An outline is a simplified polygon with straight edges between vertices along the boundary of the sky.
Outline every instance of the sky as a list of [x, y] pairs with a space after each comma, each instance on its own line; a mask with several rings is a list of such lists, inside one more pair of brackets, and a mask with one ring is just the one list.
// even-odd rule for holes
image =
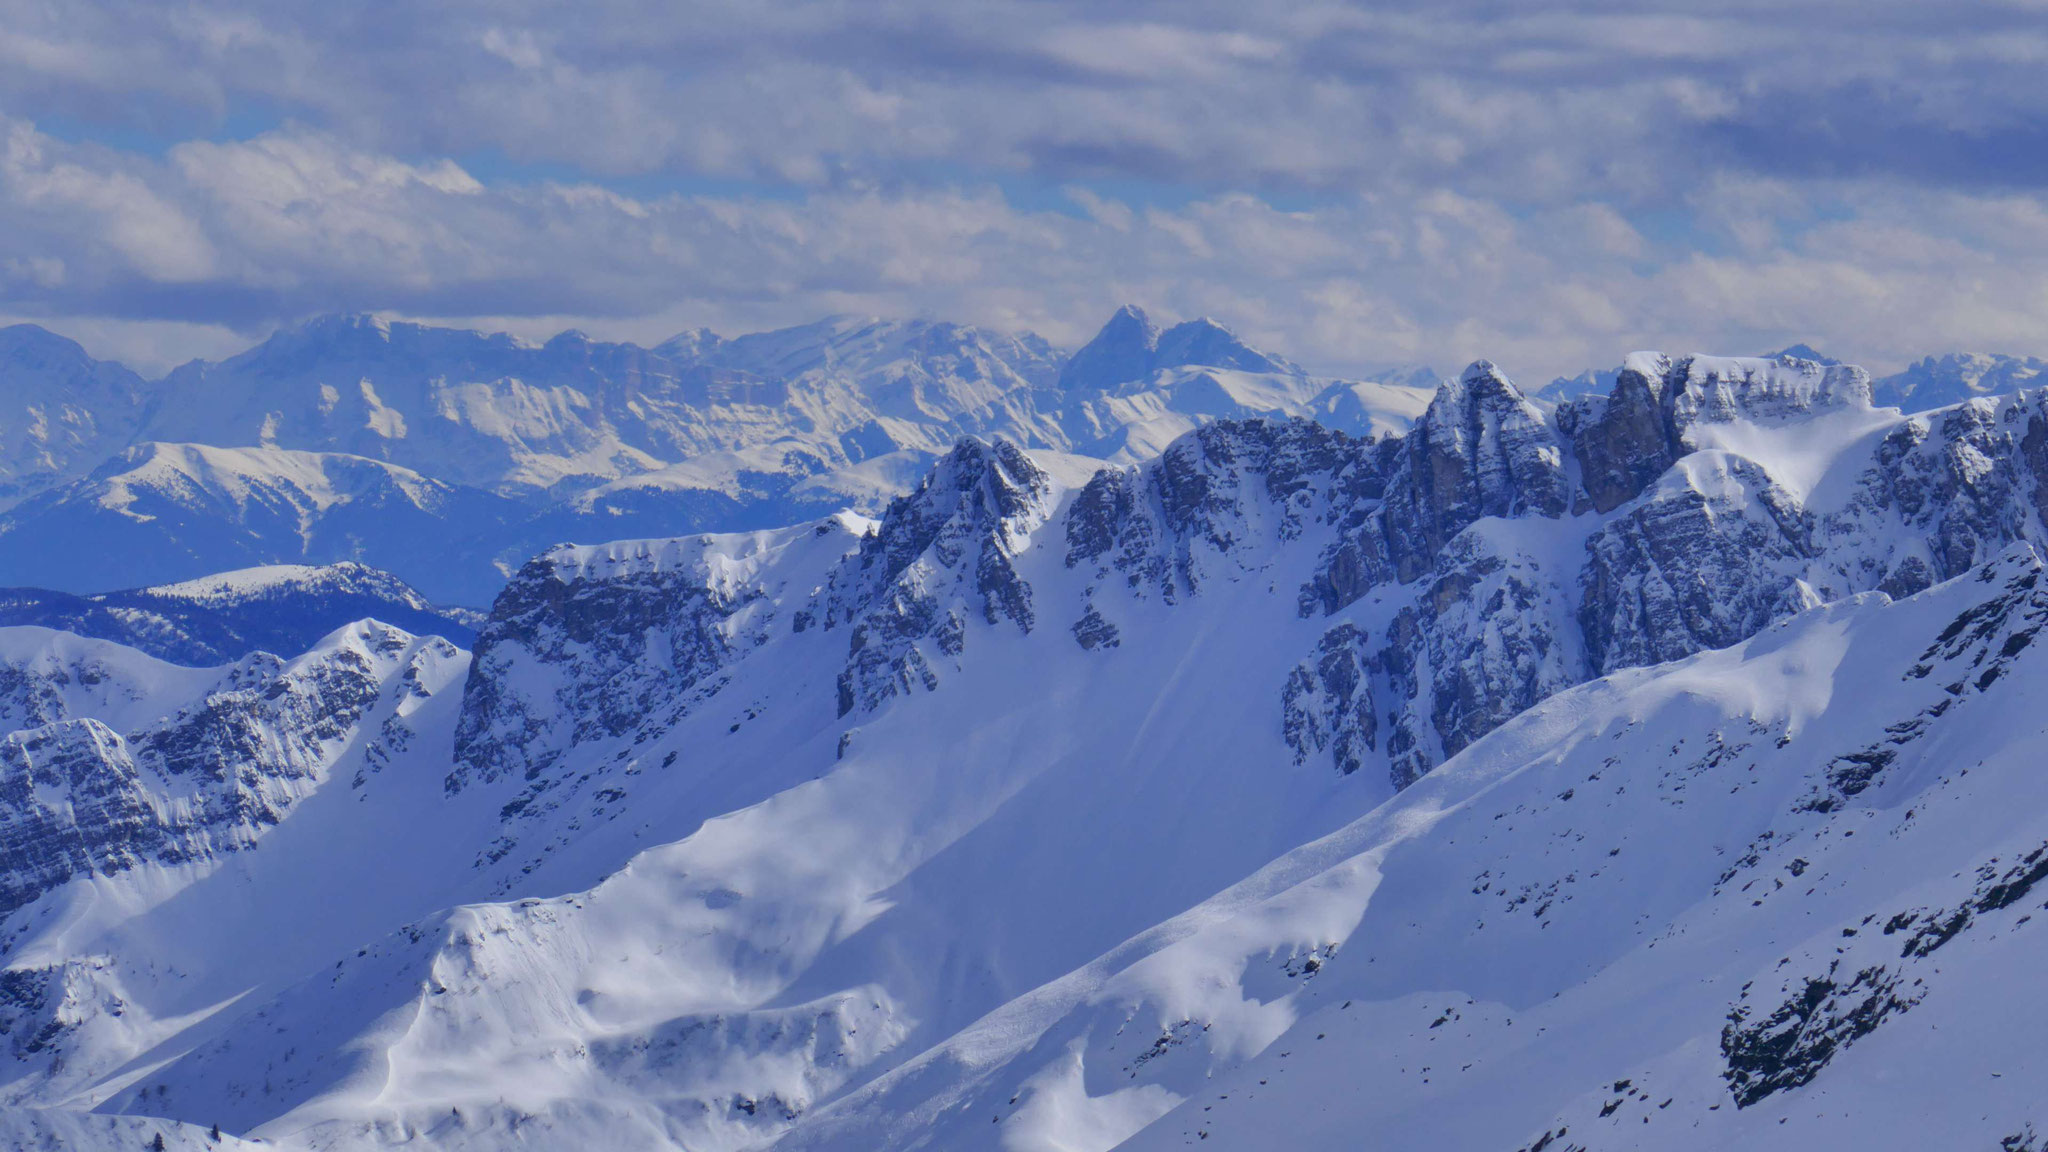
[[971, 321], [1078, 345], [1125, 301], [1168, 319], [1207, 315], [1323, 374], [1489, 358], [1526, 380], [1612, 365], [1634, 348], [1750, 354], [1800, 341], [1882, 371], [1947, 350], [2048, 353], [2048, 4], [1914, 1], [1335, 4], [1309, 0], [791, 0], [438, 0], [431, 4], [294, 0], [0, 0], [0, 319], [33, 320], [143, 368], [232, 353], [278, 326], [329, 311], [365, 311], [543, 336], [567, 327], [648, 343], [699, 325], [731, 334], [849, 312]]

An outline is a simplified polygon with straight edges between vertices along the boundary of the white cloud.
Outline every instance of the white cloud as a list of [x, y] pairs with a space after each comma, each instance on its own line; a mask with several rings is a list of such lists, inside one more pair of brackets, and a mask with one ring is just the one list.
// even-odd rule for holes
[[932, 314], [1037, 330], [1075, 344], [1118, 304], [1133, 299], [1166, 315], [1211, 315], [1325, 372], [1418, 358], [1449, 368], [1482, 355], [1535, 382], [1643, 347], [1748, 352], [1798, 338], [1887, 367], [1932, 350], [1980, 346], [2027, 351], [2048, 321], [2048, 210], [2036, 197], [1835, 186], [1811, 204], [1778, 183], [1718, 186], [1703, 195], [1701, 218], [1735, 220], [1750, 212], [1798, 221], [1769, 246], [1732, 244], [1713, 252], [1647, 237], [1614, 205], [1597, 200], [1528, 212], [1447, 191], [1346, 198], [1284, 209], [1255, 194], [1231, 193], [1139, 210], [1086, 190], [1073, 195], [1083, 211], [1020, 208], [995, 189], [816, 190], [797, 197], [630, 196], [591, 184], [486, 184], [448, 162], [404, 163], [305, 129], [287, 129], [235, 144], [182, 144], [158, 164], [58, 142], [18, 122], [8, 126], [0, 219], [33, 210], [38, 244], [0, 268], [0, 310], [57, 317], [126, 316], [156, 320], [148, 347], [166, 346], [165, 317], [132, 306], [137, 282], [175, 281], [209, 352], [225, 326], [253, 334], [272, 322], [337, 305], [436, 317], [533, 318], [646, 341], [698, 323], [731, 330], [797, 322], [828, 311]]
[[886, 5], [595, 0], [573, 12], [457, 0], [386, 17], [349, 6], [204, 0], [168, 7], [129, 0], [0, 3], [0, 310], [113, 324], [200, 325], [196, 346], [318, 310], [374, 309], [657, 338], [669, 327], [762, 327], [841, 309], [957, 316], [1079, 340], [1125, 299], [1174, 315], [1213, 314], [1301, 361], [1333, 371], [1382, 360], [1492, 358], [1531, 378], [1605, 362], [1638, 345], [1749, 351], [1799, 338], [1883, 364], [1957, 346], [2048, 351], [2048, 207], [2048, 89], [2035, 81], [2045, 41], [2021, 10], [1946, 12], [1915, 2], [1707, 3], [1385, 4], [912, 0]]

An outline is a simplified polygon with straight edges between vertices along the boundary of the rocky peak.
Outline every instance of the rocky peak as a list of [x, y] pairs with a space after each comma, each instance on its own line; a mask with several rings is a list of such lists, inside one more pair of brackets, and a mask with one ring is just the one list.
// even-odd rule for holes
[[1299, 371], [1284, 361], [1251, 348], [1229, 330], [1205, 317], [1183, 322], [1160, 332], [1141, 309], [1127, 304], [1118, 310], [1092, 340], [1072, 355], [1060, 375], [1059, 386], [1063, 391], [1088, 390], [1106, 391], [1130, 382], [1147, 379], [1161, 370], [1185, 367], [1209, 367], [1259, 373], [1292, 373]]
[[1280, 373], [1289, 371], [1289, 366], [1276, 358], [1252, 349], [1229, 330], [1204, 316], [1167, 329], [1159, 335], [1152, 367], [1154, 371], [1181, 366], [1202, 366], [1263, 373]]
[[876, 530], [865, 539], [838, 578], [826, 618], [827, 628], [852, 620], [872, 606], [871, 597], [881, 594], [923, 560], [934, 568], [951, 570], [986, 543], [1010, 555], [1021, 548], [1043, 515], [1052, 480], [1012, 443], [965, 438], [936, 463], [914, 491], [892, 501]]
[[1829, 366], [1840, 365], [1844, 361], [1825, 355], [1805, 342], [1798, 342], [1777, 351], [1765, 353], [1762, 358], [1769, 360], [1786, 359], [1798, 359]]
[[1927, 356], [1898, 373], [1873, 383], [1874, 403], [1899, 407], [1909, 412], [1924, 411], [1987, 395], [1995, 395], [2038, 385], [2048, 369], [2048, 362], [2038, 358], [1978, 353], [1951, 353], [1939, 356]]
[[725, 343], [725, 339], [709, 328], [700, 327], [679, 333], [655, 346], [654, 351], [679, 362], [691, 362], [714, 351]]
[[0, 659], [0, 691], [36, 706], [0, 709], [12, 731], [0, 736], [0, 913], [9, 912], [79, 875], [117, 873], [143, 866], [200, 863], [250, 847], [318, 786], [344, 755], [360, 754], [369, 772], [411, 735], [406, 718], [451, 677], [463, 656], [444, 640], [418, 638], [370, 620], [331, 633], [315, 650], [289, 662], [261, 653], [220, 669], [176, 672], [119, 646], [24, 628]]
[[1158, 341], [1158, 331], [1143, 311], [1133, 305], [1125, 305], [1116, 312], [1094, 338], [1074, 353], [1062, 370], [1059, 380], [1060, 390], [1106, 389], [1129, 380], [1140, 379], [1150, 374]]
[[[1134, 469], [1100, 471], [1075, 499], [1066, 516], [1067, 567], [1092, 562], [1101, 577], [1117, 571], [1127, 587], [1138, 594], [1156, 594], [1169, 604], [1200, 589], [1206, 565], [1230, 556], [1255, 539], [1274, 545], [1296, 538], [1310, 522], [1364, 497], [1377, 498], [1375, 445], [1304, 419], [1217, 420], [1180, 438], [1153, 462]], [[1247, 557], [1241, 562], [1256, 565], [1260, 558]]]
[[252, 360], [277, 368], [311, 364], [325, 357], [378, 358], [388, 355], [393, 341], [394, 325], [384, 318], [369, 314], [328, 314], [314, 317], [294, 326], [279, 329], [262, 343], [232, 359], [236, 361]]
[[575, 747], [638, 736], [651, 739], [721, 686], [724, 669], [769, 640], [772, 631], [804, 628], [781, 615], [789, 587], [808, 593], [858, 543], [854, 518], [837, 518], [775, 531], [557, 547], [527, 563], [500, 593], [478, 638], [455, 737], [456, 768], [445, 781], [449, 793], [507, 777], [524, 781], [524, 791], [507, 812], [537, 812], [538, 801], [562, 784], [548, 770]]
[[935, 658], [958, 658], [965, 644], [968, 618], [978, 616], [989, 626], [1007, 620], [1028, 633], [1035, 624], [1030, 586], [1018, 575], [1012, 562], [1051, 512], [1052, 479], [1012, 443], [966, 438], [940, 460], [915, 491], [892, 502], [878, 527], [833, 576], [823, 614], [825, 628], [851, 626], [848, 663], [839, 680], [839, 711], [842, 716], [858, 707], [869, 708], [916, 685], [936, 687]]
[[1834, 411], [1870, 409], [1871, 387], [1868, 374], [1859, 367], [1792, 356], [1789, 352], [1770, 359], [1691, 355], [1677, 358], [1650, 351], [1628, 355], [1608, 396], [1581, 396], [1558, 406], [1557, 421], [1580, 461], [1583, 486], [1594, 510], [1605, 513], [1634, 498], [1685, 453], [1703, 445], [1694, 434], [1699, 425], [1745, 422], [1780, 423]]
[[1568, 503], [1561, 448], [1541, 411], [1489, 361], [1472, 363], [1456, 381], [1444, 381], [1429, 409], [1402, 443], [1407, 451], [1406, 470], [1389, 494], [1389, 544], [1398, 579], [1406, 581], [1421, 575], [1451, 538], [1481, 517], [1532, 514], [1554, 518], [1566, 514]]
[[103, 364], [95, 361], [79, 343], [36, 325], [23, 323], [0, 327], [0, 373], [0, 383], [13, 384], [18, 371], [65, 374], [90, 371]]
[[1652, 368], [1662, 368], [1669, 424], [1679, 438], [1695, 423], [1793, 419], [1832, 409], [1871, 407], [1869, 374], [1855, 366], [1823, 363], [1787, 356], [1765, 359], [1690, 356], [1674, 361], [1660, 354], [1639, 353], [1629, 357], [1628, 366], [1646, 374]]
[[142, 418], [146, 389], [141, 377], [117, 363], [94, 360], [81, 345], [32, 324], [17, 324], [0, 329], [0, 506], [53, 485], [61, 478], [85, 469], [130, 438]]

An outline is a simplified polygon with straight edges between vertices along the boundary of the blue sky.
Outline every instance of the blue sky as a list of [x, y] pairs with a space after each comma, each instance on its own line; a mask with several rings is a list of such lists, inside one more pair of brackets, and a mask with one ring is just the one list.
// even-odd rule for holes
[[683, 328], [754, 329], [842, 311], [945, 316], [1080, 341], [1121, 301], [1170, 317], [1208, 314], [1323, 372], [1490, 357], [1526, 379], [1611, 363], [1635, 347], [1751, 353], [1799, 339], [1882, 368], [1945, 349], [2048, 352], [2048, 15], [2039, 3], [1260, 4], [948, 0], [368, 4], [0, 0], [0, 317], [37, 320], [111, 354], [154, 365], [236, 349], [273, 327], [320, 311], [374, 310], [545, 334], [566, 326], [647, 342]]

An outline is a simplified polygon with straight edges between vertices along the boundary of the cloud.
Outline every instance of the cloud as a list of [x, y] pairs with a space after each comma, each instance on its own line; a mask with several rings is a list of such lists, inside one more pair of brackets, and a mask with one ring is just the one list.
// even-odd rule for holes
[[1506, 7], [1478, 0], [1371, 4], [1022, 0], [904, 0], [886, 5], [598, 0], [582, 5], [452, 3], [419, 5], [203, 0], [172, 6], [129, 0], [0, 0], [0, 100], [17, 117], [207, 136], [241, 107], [311, 124], [361, 148], [409, 157], [491, 153], [605, 175], [664, 172], [808, 183], [899, 179], [908, 168], [933, 163], [1024, 174], [1053, 183], [1082, 179], [1173, 180], [1206, 189], [1356, 189], [1396, 182], [1514, 198], [1581, 199], [1595, 181], [1625, 181], [1606, 199], [1673, 197], [1717, 166], [1841, 175], [1894, 171], [1927, 182], [2040, 182], [2039, 162], [2000, 141], [2027, 142], [2048, 109], [2048, 91], [2032, 81], [2048, 51], [2048, 36], [2021, 6], [1978, 5], [1957, 11], [1902, 1], [1613, 5], [1602, 0]]
[[199, 349], [319, 310], [360, 309], [659, 338], [667, 327], [763, 327], [837, 310], [935, 314], [1039, 330], [1072, 344], [1125, 299], [1174, 315], [1211, 314], [1323, 370], [1485, 355], [1533, 377], [1604, 363], [1639, 345], [1745, 351], [1801, 339], [1882, 364], [1961, 345], [2037, 351], [2048, 317], [2041, 125], [2048, 122], [2048, 37], [2023, 5], [1941, 10], [1917, 2], [1416, 4], [907, 0], [891, 3], [594, 0], [573, 10], [537, 3], [368, 4], [0, 0], [0, 310], [115, 332], [132, 322], [159, 354], [187, 324]]
[[1724, 181], [1698, 199], [1699, 218], [1734, 236], [1757, 214], [1788, 223], [1766, 244], [1653, 241], [1613, 205], [1592, 201], [1527, 211], [1448, 191], [1338, 198], [1297, 209], [1242, 192], [1134, 209], [1077, 190], [1078, 211], [1020, 207], [999, 189], [815, 190], [800, 197], [627, 196], [591, 183], [485, 184], [450, 162], [412, 163], [356, 149], [329, 135], [292, 127], [237, 143], [185, 143], [156, 163], [53, 140], [15, 121], [0, 174], [0, 219], [33, 226], [0, 225], [14, 258], [0, 267], [0, 309], [15, 314], [190, 321], [213, 350], [227, 327], [249, 332], [323, 308], [382, 309], [438, 318], [535, 318], [648, 341], [701, 322], [730, 330], [773, 325], [836, 311], [940, 315], [1041, 332], [1077, 344], [1116, 304], [1133, 299], [1167, 315], [1214, 315], [1322, 371], [1359, 371], [1374, 363], [1422, 360], [1448, 367], [1485, 355], [1536, 381], [1644, 346], [1746, 352], [1802, 338], [1885, 365], [1948, 346], [2026, 347], [2048, 318], [2048, 211], [2030, 196], [1834, 185], [1819, 207], [1783, 183]]

